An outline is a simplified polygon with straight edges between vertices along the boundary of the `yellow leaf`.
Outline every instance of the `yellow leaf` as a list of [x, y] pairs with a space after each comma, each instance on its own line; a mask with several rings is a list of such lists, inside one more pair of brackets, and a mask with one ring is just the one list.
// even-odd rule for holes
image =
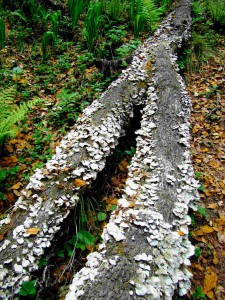
[[212, 203], [208, 205], [207, 208], [212, 209], [213, 209], [217, 208], [217, 203]]
[[180, 230], [179, 229], [178, 233], [180, 236], [184, 236], [184, 232]]
[[108, 204], [112, 205], [116, 205], [118, 202], [118, 198], [116, 198], [110, 197], [112, 198], [108, 197], [110, 198], [105, 198], [102, 200]]
[[40, 228], [37, 228], [33, 227], [35, 228], [30, 228], [26, 230], [26, 234], [27, 233], [31, 235], [37, 235], [40, 230]]
[[10, 188], [8, 189], [11, 190], [13, 190], [11, 189], [15, 190], [19, 189], [22, 185], [22, 184], [23, 183], [19, 182], [15, 184]]
[[214, 251], [213, 254], [213, 262], [215, 265], [218, 264], [219, 261], [217, 255], [216, 251]]
[[215, 288], [217, 283], [217, 278], [218, 280], [217, 274], [212, 271], [208, 272], [210, 273], [207, 273], [204, 279], [204, 289], [205, 293], [207, 293]]
[[204, 271], [204, 269], [200, 264], [194, 263], [192, 264], [193, 268], [197, 269], [201, 271]]
[[200, 235], [205, 235], [214, 231], [215, 230], [211, 227], [207, 225], [203, 225], [205, 226], [201, 226], [199, 230], [195, 231], [194, 233], [195, 237], [197, 235], [198, 237], [198, 235], [202, 236]]
[[76, 179], [75, 181], [74, 179], [74, 185], [77, 187], [81, 187], [86, 185], [86, 181], [84, 181], [80, 179]]
[[214, 296], [214, 295], [213, 291], [210, 291], [205, 294], [211, 299], [215, 299]]

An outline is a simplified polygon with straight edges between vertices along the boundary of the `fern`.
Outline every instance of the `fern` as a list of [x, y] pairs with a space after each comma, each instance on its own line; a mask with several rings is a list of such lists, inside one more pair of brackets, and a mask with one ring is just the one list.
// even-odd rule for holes
[[207, 1], [208, 7], [208, 9], [215, 25], [220, 26], [220, 25], [225, 26], [225, 0], [209, 0]]
[[143, 13], [146, 17], [147, 21], [147, 25], [148, 29], [152, 32], [156, 29], [158, 24], [160, 20], [160, 16], [163, 12], [163, 9], [161, 8], [156, 8], [155, 4], [153, 0], [143, 0]]
[[122, 0], [112, 0], [108, 1], [102, 1], [103, 7], [103, 11], [113, 20], [117, 20], [121, 15], [124, 9], [124, 4]]
[[163, 12], [163, 8], [157, 8], [155, 4], [154, 0], [132, 0], [131, 3], [131, 18], [134, 22], [134, 34], [137, 39], [139, 35], [139, 32], [144, 30], [146, 28], [152, 33], [157, 27], [158, 23], [160, 20], [160, 16]]
[[16, 94], [16, 90], [13, 86], [4, 91], [0, 92], [0, 145], [4, 144], [4, 143], [7, 138], [11, 138], [15, 136], [15, 135], [19, 130], [19, 129], [16, 125], [17, 122], [23, 119], [31, 107], [40, 103], [43, 100], [37, 99], [39, 98], [34, 99], [28, 103], [24, 103], [19, 106], [18, 107], [15, 103]]

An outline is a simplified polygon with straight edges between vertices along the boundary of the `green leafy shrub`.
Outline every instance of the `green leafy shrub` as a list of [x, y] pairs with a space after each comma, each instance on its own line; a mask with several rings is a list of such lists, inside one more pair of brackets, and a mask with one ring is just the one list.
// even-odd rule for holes
[[16, 125], [17, 122], [24, 118], [24, 117], [27, 113], [31, 107], [39, 103], [40, 103], [40, 99], [35, 99], [27, 103], [24, 103], [19, 106], [15, 105], [16, 91], [17, 90], [13, 87], [12, 87], [0, 92], [0, 144], [2, 145], [5, 141], [6, 139], [10, 137], [14, 137], [15, 135], [19, 130], [19, 129]]
[[100, 22], [102, 18], [102, 5], [99, 1], [93, 2], [95, 1], [91, 1], [88, 10], [88, 14], [85, 20], [85, 27], [83, 31], [83, 34], [87, 42], [88, 47], [90, 51], [93, 51], [95, 46], [96, 41], [99, 33], [100, 23]]

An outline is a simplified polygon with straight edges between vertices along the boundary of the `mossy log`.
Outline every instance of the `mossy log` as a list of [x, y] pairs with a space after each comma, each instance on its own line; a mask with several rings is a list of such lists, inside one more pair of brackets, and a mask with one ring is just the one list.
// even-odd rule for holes
[[[89, 187], [99, 171], [104, 168], [106, 159], [117, 144], [125, 125], [133, 115], [133, 105], [144, 104], [142, 127], [138, 133], [136, 154], [133, 159], [126, 185], [126, 193], [119, 203], [119, 209], [111, 218], [103, 234], [102, 252], [90, 254], [87, 266], [76, 275], [66, 299], [75, 299], [79, 297], [85, 299], [169, 299], [179, 283], [182, 294], [189, 286], [189, 275], [185, 267], [193, 249], [187, 239], [187, 231], [186, 224], [190, 221], [187, 216], [188, 202], [193, 199], [196, 187], [188, 153], [188, 118], [190, 107], [176, 64], [176, 53], [184, 40], [188, 38], [191, 21], [190, 0], [181, 0], [175, 9], [162, 24], [154, 36], [137, 49], [133, 56], [132, 63], [101, 97], [86, 108], [72, 131], [64, 137], [51, 160], [31, 177], [28, 185], [9, 216], [0, 223], [1, 236], [5, 236], [0, 245], [0, 298], [7, 299], [14, 296], [23, 281], [29, 280], [29, 273], [38, 268], [38, 262], [46, 248], [50, 246], [55, 233], [59, 230], [62, 222], [79, 200], [80, 194]], [[159, 239], [152, 240], [152, 231]], [[165, 278], [166, 288], [162, 287], [162, 282]]]

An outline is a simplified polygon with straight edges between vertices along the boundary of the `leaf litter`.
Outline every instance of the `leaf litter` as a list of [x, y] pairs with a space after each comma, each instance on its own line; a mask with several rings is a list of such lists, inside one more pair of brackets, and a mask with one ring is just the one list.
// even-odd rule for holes
[[198, 71], [191, 73], [186, 73], [187, 89], [192, 100], [191, 133], [192, 134], [191, 147], [192, 159], [195, 171], [196, 177], [200, 182], [201, 186], [200, 191], [201, 200], [206, 209], [206, 215], [201, 214], [196, 212], [192, 214], [193, 221], [190, 229], [191, 235], [191, 239], [196, 248], [200, 248], [200, 255], [193, 257], [190, 269], [193, 275], [192, 284], [192, 291], [186, 296], [189, 298], [195, 297], [197, 291], [198, 299], [213, 299], [220, 300], [225, 299], [225, 197], [225, 170], [224, 166], [225, 158], [225, 128], [224, 124], [225, 106], [225, 85], [224, 48], [225, 37], [221, 35], [220, 45], [216, 55], [211, 58], [206, 65], [201, 67]]

